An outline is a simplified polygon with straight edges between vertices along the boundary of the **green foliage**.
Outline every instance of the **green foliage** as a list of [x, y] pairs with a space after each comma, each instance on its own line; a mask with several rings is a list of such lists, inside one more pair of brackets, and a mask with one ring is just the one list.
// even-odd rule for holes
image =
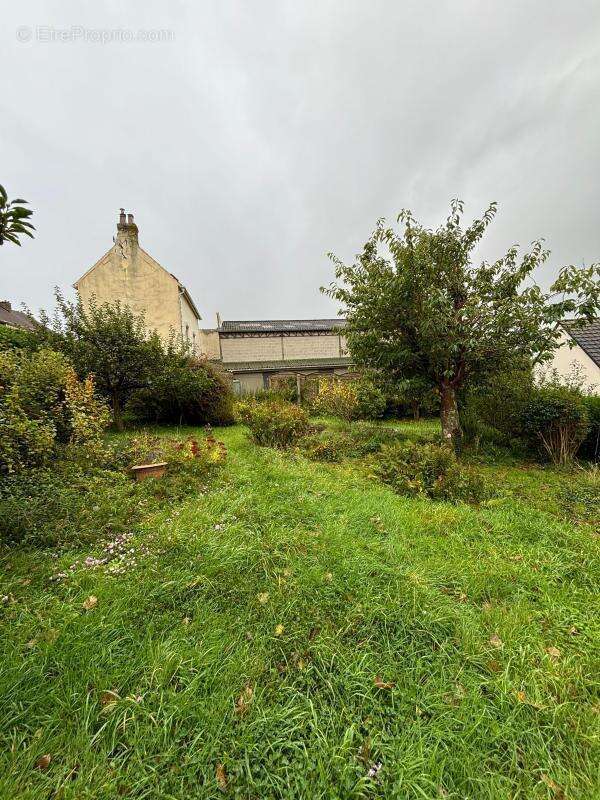
[[250, 403], [244, 407], [244, 420], [250, 429], [252, 437], [257, 444], [281, 448], [285, 448], [295, 445], [308, 430], [309, 426], [307, 414], [303, 409], [294, 404], [282, 402], [270, 401]]
[[17, 472], [46, 463], [50, 460], [54, 452], [56, 430], [49, 421], [38, 419], [30, 419], [21, 409], [3, 401], [0, 405], [0, 476], [3, 474]]
[[443, 436], [459, 446], [461, 433], [456, 394], [466, 386], [472, 386], [501, 372], [516, 359], [547, 361], [561, 342], [559, 323], [568, 316], [591, 321], [600, 308], [600, 268], [597, 264], [585, 269], [565, 266], [548, 292], [543, 292], [530, 276], [549, 256], [539, 240], [519, 261], [517, 247], [511, 247], [505, 255], [493, 263], [472, 264], [472, 255], [497, 211], [493, 202], [483, 215], [463, 230], [462, 221], [463, 203], [453, 200], [447, 221], [433, 232], [416, 222], [408, 210], [398, 215], [404, 231], [398, 233], [380, 221], [355, 263], [349, 266], [333, 256], [336, 280], [326, 292], [341, 303], [347, 320], [345, 331], [349, 348], [356, 365], [386, 372], [398, 380], [419, 378], [436, 387], [440, 393]]
[[21, 328], [14, 328], [8, 325], [4, 325], [0, 324], [0, 351], [16, 349], [22, 349], [33, 350], [37, 348], [38, 344], [35, 334], [28, 330]]
[[468, 443], [488, 443], [501, 446], [508, 446], [525, 435], [523, 424], [525, 412], [535, 391], [532, 368], [516, 367], [501, 372], [475, 387], [466, 395], [461, 416], [465, 438]]
[[338, 417], [342, 419], [351, 420], [355, 418], [358, 406], [358, 400], [354, 382], [327, 377], [319, 379], [317, 392], [311, 403], [311, 411], [316, 414]]
[[30, 209], [26, 209], [27, 201], [19, 198], [9, 202], [7, 193], [3, 186], [0, 185], [0, 246], [8, 241], [19, 246], [21, 245], [19, 238], [22, 234], [34, 239], [32, 231], [36, 230], [29, 220], [33, 213]]
[[355, 411], [355, 418], [363, 420], [375, 420], [383, 417], [386, 409], [386, 398], [384, 393], [380, 387], [366, 376], [362, 376], [354, 385], [357, 400]]
[[[144, 517], [197, 492], [217, 475], [226, 458], [226, 447], [211, 434], [187, 439], [141, 434], [133, 437], [121, 437], [103, 451], [103, 463], [97, 467], [68, 460], [57, 460], [51, 469], [43, 468], [5, 477], [0, 484], [0, 542], [40, 547], [72, 545], [85, 542], [96, 543], [107, 537], [129, 536]], [[149, 459], [169, 462], [164, 478], [134, 482], [130, 472], [131, 466]]]
[[33, 352], [15, 350], [0, 352], [0, 473], [9, 473], [44, 464], [53, 457], [60, 455], [89, 462], [101, 455], [103, 433], [108, 423], [108, 413], [105, 405], [96, 396], [93, 379], [89, 377], [83, 382], [79, 381], [65, 356], [52, 350], [41, 349]]
[[406, 440], [406, 434], [384, 427], [364, 422], [347, 423], [336, 429], [326, 427], [322, 430], [313, 430], [302, 439], [299, 446], [302, 453], [311, 460], [329, 462], [339, 462], [345, 459], [359, 459], [379, 452], [384, 445]]
[[589, 426], [588, 432], [577, 453], [578, 457], [589, 460], [600, 461], [600, 396], [597, 395], [583, 396], [583, 401], [586, 407], [587, 411]]
[[[68, 356], [80, 377], [94, 376], [98, 390], [112, 405], [114, 426], [118, 429], [123, 429], [122, 410], [125, 403], [136, 389], [152, 388], [165, 368], [169, 356], [156, 332], [147, 333], [143, 315], [136, 315], [128, 306], [118, 302], [99, 304], [92, 300], [85, 309], [80, 299], [75, 303], [65, 300], [57, 289], [56, 296], [58, 308], [52, 321], [44, 312], [41, 316], [42, 325], [38, 331], [38, 337]], [[175, 348], [170, 347], [172, 354], [177, 352]]]
[[229, 382], [217, 369], [205, 361], [190, 358], [186, 355], [171, 351], [165, 361], [162, 368], [155, 377], [151, 387], [134, 392], [126, 408], [127, 413], [138, 421], [159, 423], [227, 425], [233, 423], [233, 396]]
[[317, 390], [313, 392], [309, 405], [312, 411], [317, 414], [338, 417], [349, 421], [357, 419], [372, 420], [383, 417], [386, 406], [386, 399], [382, 389], [366, 376], [362, 376], [357, 380], [343, 379], [326, 377], [318, 379]]
[[533, 392], [523, 414], [523, 428], [525, 433], [538, 448], [543, 453], [556, 465], [564, 465], [570, 463], [584, 440], [589, 429], [588, 412], [584, 399], [578, 391], [556, 384], [549, 384], [538, 388]]
[[483, 477], [472, 469], [461, 465], [454, 454], [447, 446], [432, 444], [421, 445], [411, 443], [388, 445], [384, 446], [376, 462], [375, 473], [383, 482], [390, 485], [397, 493], [409, 496], [423, 495], [432, 499], [459, 502], [477, 503], [489, 496]]

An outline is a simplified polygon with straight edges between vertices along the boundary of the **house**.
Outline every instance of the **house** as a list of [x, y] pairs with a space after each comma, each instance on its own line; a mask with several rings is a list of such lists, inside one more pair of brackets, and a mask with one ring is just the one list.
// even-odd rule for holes
[[316, 373], [333, 375], [347, 373], [351, 363], [347, 350], [344, 332], [345, 321], [341, 319], [222, 321], [218, 314], [216, 329], [199, 329], [200, 315], [188, 291], [175, 276], [164, 268], [139, 246], [139, 232], [132, 215], [121, 209], [113, 246], [86, 272], [74, 284], [84, 305], [89, 305], [93, 298], [99, 303], [121, 301], [138, 314], [143, 312], [148, 329], [157, 331], [166, 341], [173, 331], [191, 345], [194, 353], [220, 365], [232, 376], [234, 389], [244, 394], [268, 387], [273, 379], [285, 375], [303, 376]]
[[32, 330], [36, 327], [33, 319], [27, 314], [23, 312], [13, 310], [10, 301], [2, 300], [0, 303], [0, 325], [19, 329]]
[[563, 323], [561, 338], [562, 346], [556, 351], [552, 360], [548, 365], [551, 370], [555, 370], [561, 378], [567, 379], [575, 373], [581, 378], [586, 389], [600, 392], [600, 319], [582, 326], [576, 326], [568, 322]]
[[330, 375], [347, 373], [351, 365], [344, 335], [345, 319], [280, 320], [249, 320], [221, 321], [217, 315], [217, 328], [201, 331], [201, 346], [208, 357], [221, 363], [223, 368], [233, 375], [234, 389], [242, 393], [252, 393], [269, 387], [273, 379], [286, 375], [305, 376], [316, 373]]
[[74, 284], [84, 305], [88, 305], [93, 298], [99, 303], [120, 301], [130, 307], [136, 314], [143, 313], [149, 330], [156, 330], [166, 342], [173, 332], [189, 343], [193, 351], [200, 354], [199, 312], [189, 293], [179, 280], [139, 246], [137, 226], [134, 222], [133, 214], [127, 214], [121, 209], [113, 246], [88, 270]]

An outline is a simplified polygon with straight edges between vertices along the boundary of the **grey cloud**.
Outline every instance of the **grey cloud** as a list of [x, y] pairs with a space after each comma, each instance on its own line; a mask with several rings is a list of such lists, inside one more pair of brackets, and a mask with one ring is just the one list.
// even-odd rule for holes
[[[328, 316], [336, 310], [317, 288], [331, 279], [327, 250], [351, 260], [381, 215], [393, 220], [401, 207], [411, 207], [419, 218], [434, 226], [446, 213], [451, 196], [463, 197], [467, 214], [478, 214], [493, 198], [500, 203], [500, 214], [481, 250], [482, 257], [493, 257], [508, 245], [544, 236], [553, 253], [542, 281], [563, 263], [599, 260], [600, 4], [593, 2], [416, 2], [336, 0], [313, 2], [107, 3], [100, 5], [35, 0], [4, 9], [1, 40], [5, 66], [0, 94], [0, 180], [12, 196], [25, 196], [35, 209], [36, 241], [0, 249], [0, 295], [35, 306], [52, 306], [52, 285], [67, 287], [110, 246], [120, 205], [135, 211], [142, 245], [187, 285], [209, 325], [216, 310], [228, 318]], [[172, 43], [18, 43], [15, 32], [22, 25], [83, 26], [92, 29], [171, 29]]]

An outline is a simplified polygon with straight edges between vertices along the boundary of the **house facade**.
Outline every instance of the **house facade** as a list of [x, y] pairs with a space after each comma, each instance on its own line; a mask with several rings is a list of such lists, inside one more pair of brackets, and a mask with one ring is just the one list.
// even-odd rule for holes
[[562, 346], [555, 352], [552, 361], [548, 363], [549, 370], [555, 370], [558, 375], [565, 380], [577, 374], [583, 383], [583, 387], [596, 393], [600, 393], [600, 319], [583, 326], [572, 326], [567, 322], [563, 324], [561, 338]]
[[203, 356], [219, 365], [232, 376], [234, 389], [241, 393], [252, 393], [268, 387], [273, 379], [284, 375], [341, 374], [348, 372], [351, 364], [343, 331], [345, 321], [340, 319], [229, 321], [221, 321], [218, 314], [216, 328], [199, 328], [201, 317], [190, 294], [177, 278], [139, 246], [139, 232], [132, 215], [121, 210], [113, 246], [86, 272], [74, 284], [84, 305], [89, 305], [93, 298], [98, 304], [119, 300], [138, 314], [143, 312], [148, 330], [156, 330], [165, 341], [173, 332], [189, 344], [196, 355]]
[[180, 281], [139, 246], [138, 229], [132, 214], [127, 214], [121, 209], [113, 246], [90, 268], [74, 284], [84, 305], [89, 305], [93, 298], [99, 303], [119, 301], [128, 306], [137, 314], [143, 313], [148, 329], [157, 331], [166, 342], [173, 332], [188, 342], [195, 353], [200, 354], [200, 315], [189, 293]]

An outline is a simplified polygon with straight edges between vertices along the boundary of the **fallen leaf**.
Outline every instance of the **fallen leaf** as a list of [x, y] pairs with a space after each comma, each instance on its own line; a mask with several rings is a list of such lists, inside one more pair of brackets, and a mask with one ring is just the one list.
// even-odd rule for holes
[[247, 685], [242, 692], [240, 696], [235, 703], [235, 713], [242, 716], [246, 713], [253, 699], [254, 692], [253, 688], [249, 685]]
[[219, 762], [216, 767], [216, 779], [218, 786], [221, 791], [225, 791], [227, 789], [228, 781], [226, 771], [224, 765]]
[[560, 650], [556, 647], [554, 646], [550, 646], [546, 648], [545, 647], [546, 652], [551, 658], [552, 660], [556, 660], [560, 658], [561, 654]]
[[26, 643], [26, 647], [29, 649], [32, 649], [37, 643], [37, 638], [33, 638]]
[[466, 690], [461, 684], [457, 683], [454, 688], [454, 692], [449, 692], [444, 695], [443, 698], [445, 702], [451, 705], [458, 705], [464, 698], [466, 694]]
[[40, 770], [45, 770], [49, 767], [52, 757], [50, 754], [45, 754], [40, 757], [36, 762], [35, 767]]
[[502, 671], [502, 667], [501, 663], [496, 660], [491, 660], [487, 665], [490, 672], [497, 673]]
[[523, 691], [516, 691], [516, 695], [519, 702], [530, 706], [537, 709], [541, 709], [543, 707], [526, 696], [528, 695]]
[[499, 636], [497, 634], [493, 634], [491, 638], [489, 639], [489, 643], [493, 646], [499, 649], [503, 647], [503, 643]]
[[282, 624], [278, 624], [275, 628], [275, 635], [279, 637], [280, 636], [284, 633], [284, 627]]
[[100, 703], [103, 708], [117, 702], [120, 698], [119, 694], [115, 691], [109, 690], [105, 690], [100, 696]]
[[269, 593], [267, 592], [262, 592], [257, 595], [258, 602], [263, 605], [267, 603], [269, 598]]
[[91, 610], [96, 607], [98, 601], [97, 597], [91, 595], [85, 599], [82, 605], [85, 610]]
[[566, 795], [563, 789], [549, 776], [545, 774], [541, 774], [541, 779], [554, 793], [555, 798], [558, 800], [566, 800]]
[[184, 626], [189, 626], [191, 619], [187, 616], [183, 618], [182, 622]]
[[324, 580], [327, 582], [331, 582], [333, 579], [333, 575], [331, 572], [327, 572], [324, 576]]
[[376, 676], [374, 680], [374, 684], [376, 688], [381, 689], [390, 689], [394, 688], [395, 684], [394, 682], [385, 682], [380, 676]]
[[303, 659], [301, 658], [300, 658], [297, 665], [299, 670], [301, 671], [305, 669], [305, 663]]
[[579, 629], [574, 626], [573, 626], [569, 628], [568, 633], [571, 635], [579, 635], [580, 632]]

